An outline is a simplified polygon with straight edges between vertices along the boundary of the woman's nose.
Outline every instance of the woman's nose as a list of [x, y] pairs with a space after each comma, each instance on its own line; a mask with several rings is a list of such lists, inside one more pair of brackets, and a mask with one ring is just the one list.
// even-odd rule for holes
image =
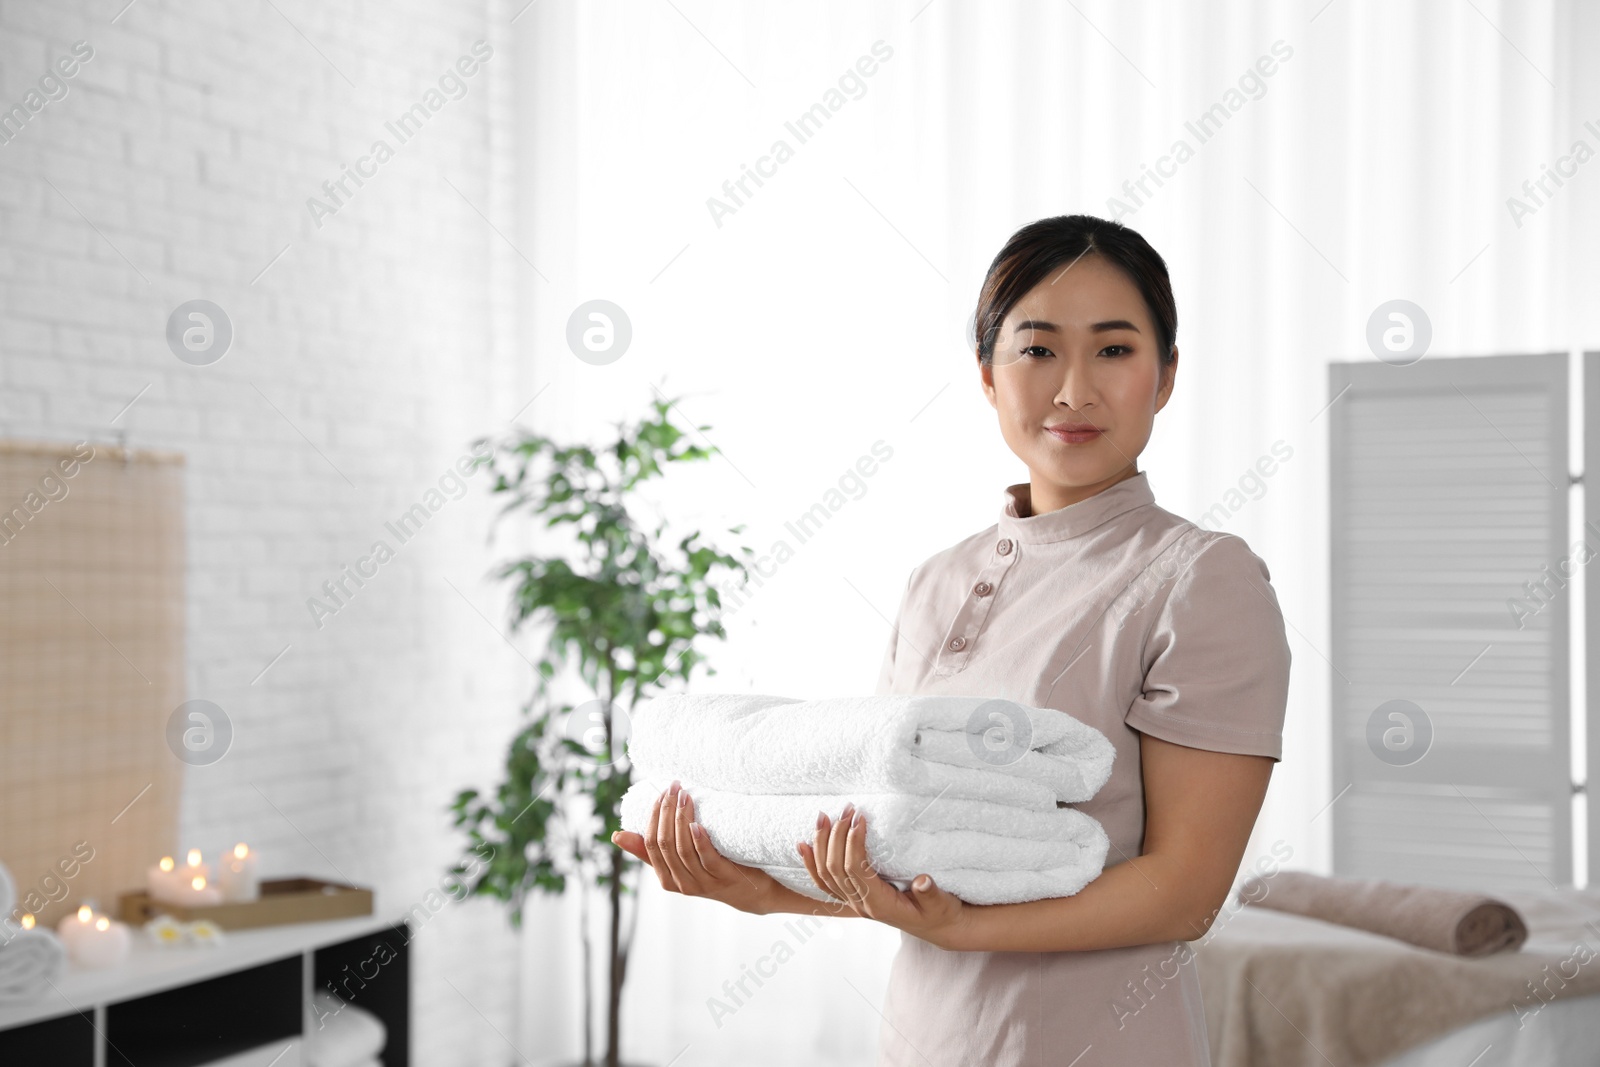
[[1069, 358], [1062, 362], [1062, 379], [1056, 395], [1056, 401], [1076, 412], [1081, 413], [1085, 407], [1093, 404], [1099, 398], [1094, 386], [1092, 371]]

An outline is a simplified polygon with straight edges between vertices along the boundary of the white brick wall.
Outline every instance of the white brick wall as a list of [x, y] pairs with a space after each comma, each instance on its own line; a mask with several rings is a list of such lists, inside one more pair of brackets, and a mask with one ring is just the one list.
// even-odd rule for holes
[[[81, 39], [95, 54], [0, 151], [0, 435], [32, 439], [109, 441], [124, 428], [133, 446], [178, 449], [188, 454], [189, 692], [225, 708], [237, 730], [233, 750], [216, 766], [191, 769], [183, 805], [182, 841], [213, 851], [239, 838], [260, 844], [268, 872], [342, 876], [377, 887], [380, 909], [396, 913], [421, 900], [460, 853], [445, 807], [460, 785], [493, 781], [529, 672], [451, 584], [498, 624], [506, 598], [483, 575], [506, 547], [483, 544], [491, 506], [481, 475], [402, 546], [383, 527], [423, 495], [478, 434], [497, 431], [532, 393], [508, 346], [514, 256], [473, 208], [510, 230], [509, 14], [497, 0], [405, 0], [381, 4], [238, 0], [3, 0], [0, 4], [0, 108], [10, 109]], [[415, 938], [413, 1063], [427, 1067], [514, 1062], [498, 1031], [512, 1035], [517, 950], [497, 904], [448, 904]], [[315, 226], [305, 202], [388, 132], [384, 129], [481, 38], [495, 54], [334, 216]], [[180, 363], [165, 345], [165, 320], [175, 305], [202, 296], [224, 307], [236, 328], [232, 350], [210, 367]], [[382, 537], [398, 553], [319, 631], [305, 601]]]

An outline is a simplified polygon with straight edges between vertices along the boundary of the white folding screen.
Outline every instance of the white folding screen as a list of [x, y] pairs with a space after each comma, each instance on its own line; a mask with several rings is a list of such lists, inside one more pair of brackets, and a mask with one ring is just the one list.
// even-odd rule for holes
[[[1600, 886], [1600, 812], [1596, 812], [1593, 770], [1600, 766], [1600, 731], [1593, 708], [1600, 689], [1600, 656], [1593, 654], [1595, 642], [1600, 639], [1600, 595], [1589, 593], [1585, 599], [1584, 675], [1586, 694], [1574, 741], [1586, 750], [1586, 775], [1574, 787], [1583, 797], [1587, 826], [1588, 887]], [[1584, 491], [1582, 540], [1596, 553], [1600, 553], [1600, 351], [1590, 351], [1583, 354], [1583, 435]], [[1594, 481], [1588, 478], [1589, 472], [1596, 472]]]
[[1403, 367], [1373, 361], [1330, 365], [1331, 431], [1330, 520], [1333, 779], [1341, 794], [1332, 807], [1334, 873], [1480, 889], [1544, 888], [1572, 883], [1569, 664], [1568, 492], [1568, 356], [1562, 354], [1426, 359]]

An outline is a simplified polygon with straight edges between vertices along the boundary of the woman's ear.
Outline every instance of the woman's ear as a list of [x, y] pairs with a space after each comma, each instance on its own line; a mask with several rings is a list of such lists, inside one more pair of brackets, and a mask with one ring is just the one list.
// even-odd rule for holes
[[980, 374], [980, 384], [991, 407], [997, 409], [997, 402], [995, 388], [993, 380], [993, 363], [979, 363]]
[[1163, 365], [1161, 371], [1161, 383], [1156, 400], [1155, 411], [1159, 412], [1165, 406], [1174, 388], [1178, 362], [1178, 347], [1174, 345], [1172, 351], [1172, 363]]

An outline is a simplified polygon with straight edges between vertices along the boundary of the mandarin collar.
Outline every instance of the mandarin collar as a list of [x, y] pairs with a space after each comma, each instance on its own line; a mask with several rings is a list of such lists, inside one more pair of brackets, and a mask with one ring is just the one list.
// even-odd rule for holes
[[1000, 536], [1021, 543], [1042, 543], [1058, 541], [1083, 534], [1128, 511], [1155, 502], [1146, 471], [1111, 486], [1091, 497], [1041, 515], [1031, 514], [1031, 485], [1027, 482], [1010, 485], [1004, 491], [1002, 512], [998, 523]]

